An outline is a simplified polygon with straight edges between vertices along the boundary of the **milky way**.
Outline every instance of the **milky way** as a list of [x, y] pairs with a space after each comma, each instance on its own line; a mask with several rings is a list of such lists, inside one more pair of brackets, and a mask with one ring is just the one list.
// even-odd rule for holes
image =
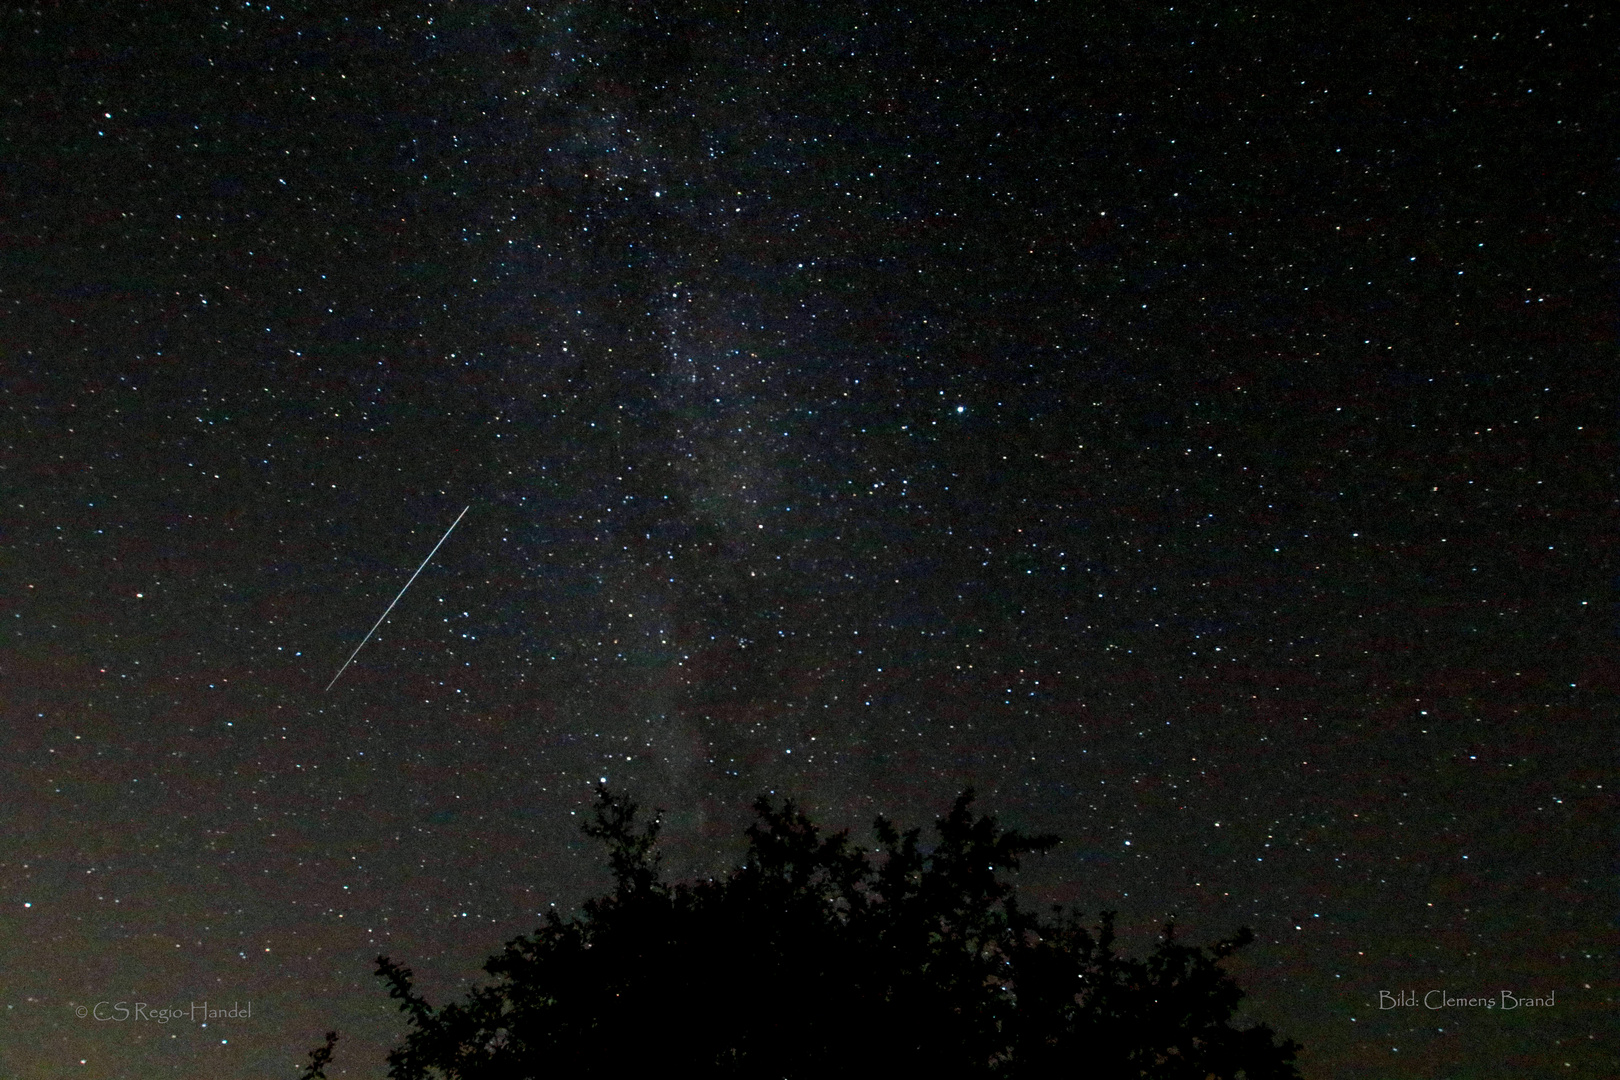
[[[0, 843], [5, 1074], [94, 1078], [288, 1073], [335, 1027], [341, 1076], [381, 1076], [401, 1019], [369, 972], [378, 952], [414, 967], [433, 1001], [455, 996], [503, 941], [606, 887], [605, 867], [577, 828], [600, 781], [666, 810], [666, 867], [680, 877], [723, 871], [760, 791], [794, 796], [830, 826], [928, 822], [966, 785], [1006, 824], [1066, 838], [1019, 877], [1029, 902], [1114, 910], [1135, 948], [1172, 912], [1195, 942], [1255, 927], [1237, 963], [1248, 1015], [1304, 1042], [1306, 1076], [1612, 1075], [1613, 935], [1595, 868], [1607, 865], [1613, 499], [1606, 388], [1612, 384], [1612, 163], [1596, 153], [1613, 26], [1582, 8], [1386, 14], [1056, 5], [253, 4], [118, 13], [102, 4], [5, 13], [0, 354], [6, 836]], [[1380, 991], [1558, 996], [1540, 1012], [1380, 1008]], [[251, 1019], [99, 1022], [98, 1001], [180, 1005], [251, 1000]], [[362, 628], [453, 518], [460, 523], [330, 687]]]

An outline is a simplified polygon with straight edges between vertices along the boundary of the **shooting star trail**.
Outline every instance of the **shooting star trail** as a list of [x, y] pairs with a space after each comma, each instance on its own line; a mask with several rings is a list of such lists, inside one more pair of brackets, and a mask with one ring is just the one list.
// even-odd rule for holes
[[458, 516], [446, 532], [399, 592], [359, 645], [344, 663], [325, 690], [330, 691], [346, 669], [384, 620], [445, 541], [470, 508], [470, 504]]

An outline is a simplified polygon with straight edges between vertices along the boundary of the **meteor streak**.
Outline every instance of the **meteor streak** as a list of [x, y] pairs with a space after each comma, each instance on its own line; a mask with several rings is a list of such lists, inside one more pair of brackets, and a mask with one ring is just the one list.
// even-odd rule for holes
[[431, 551], [380, 617], [337, 673], [325, 691], [329, 691], [390, 612], [451, 533], [470, 508], [470, 504], [458, 516], [435, 547]]

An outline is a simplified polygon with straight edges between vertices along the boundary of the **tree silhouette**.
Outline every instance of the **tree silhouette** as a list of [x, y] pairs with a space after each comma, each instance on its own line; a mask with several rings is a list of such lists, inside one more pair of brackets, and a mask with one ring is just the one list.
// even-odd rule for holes
[[333, 1059], [335, 1045], [339, 1037], [336, 1031], [326, 1032], [324, 1045], [309, 1052], [310, 1062], [299, 1080], [327, 1080], [324, 1069]]
[[594, 819], [584, 831], [606, 843], [614, 888], [568, 920], [551, 913], [535, 934], [517, 937], [484, 966], [494, 981], [437, 1010], [414, 991], [411, 970], [380, 956], [377, 971], [408, 1018], [409, 1032], [388, 1058], [394, 1080], [508, 1080], [557, 1075], [616, 1076], [699, 1068], [707, 1075], [773, 1078], [849, 1074], [948, 1077], [1295, 1078], [1296, 1044], [1261, 1026], [1238, 1028], [1231, 1021], [1242, 992], [1218, 962], [1252, 939], [1246, 930], [1208, 950], [1179, 943], [1171, 924], [1145, 961], [1120, 956], [1114, 949], [1113, 915], [1104, 912], [1095, 931], [1058, 907], [1045, 919], [1022, 909], [999, 871], [1017, 869], [1020, 857], [1055, 845], [1054, 836], [1027, 837], [971, 813], [971, 789], [936, 824], [937, 842], [927, 851], [916, 828], [902, 834], [883, 817], [874, 824], [882, 855], [874, 860], [842, 831], [825, 836], [793, 803], [758, 799], [744, 866], [720, 880], [670, 885], [659, 874], [657, 819], [638, 829], [636, 803], [599, 787]]

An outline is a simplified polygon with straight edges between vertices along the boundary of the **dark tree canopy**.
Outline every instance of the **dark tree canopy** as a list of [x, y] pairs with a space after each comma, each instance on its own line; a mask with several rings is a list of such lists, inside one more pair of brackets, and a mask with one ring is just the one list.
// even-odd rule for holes
[[1023, 910], [998, 871], [1016, 869], [1020, 856], [1055, 845], [1053, 837], [1026, 837], [971, 814], [971, 790], [937, 823], [938, 841], [926, 851], [917, 828], [903, 834], [882, 817], [874, 825], [882, 853], [874, 860], [843, 832], [826, 835], [790, 802], [757, 801], [746, 864], [722, 880], [670, 885], [659, 874], [656, 820], [638, 830], [635, 803], [601, 789], [588, 833], [606, 842], [615, 884], [611, 894], [586, 903], [582, 916], [552, 916], [536, 933], [515, 939], [485, 965], [493, 980], [457, 1003], [434, 1009], [412, 987], [410, 970], [380, 956], [378, 971], [410, 1020], [409, 1034], [389, 1058], [395, 1080], [510, 1080], [567, 1075], [622, 1077], [644, 1073], [778, 1078], [841, 1075], [967, 1077], [1295, 1078], [1296, 1045], [1263, 1026], [1241, 1029], [1230, 1022], [1242, 993], [1217, 961], [1250, 940], [1247, 930], [1209, 950], [1180, 944], [1171, 925], [1145, 961], [1123, 957], [1114, 951], [1111, 912], [1093, 930], [1056, 907], [1048, 919]]

